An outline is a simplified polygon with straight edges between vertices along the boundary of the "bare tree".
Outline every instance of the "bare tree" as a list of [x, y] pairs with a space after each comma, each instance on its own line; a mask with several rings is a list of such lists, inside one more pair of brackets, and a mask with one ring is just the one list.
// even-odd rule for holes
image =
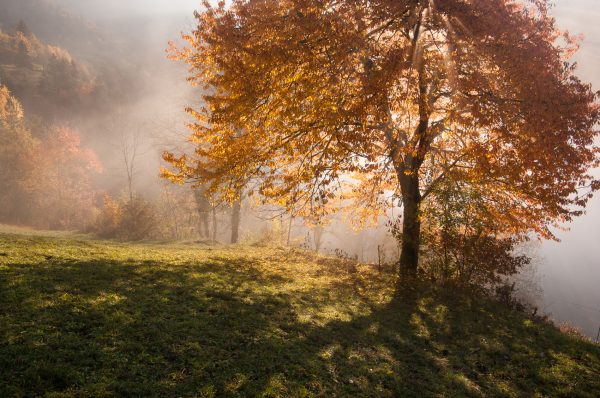
[[131, 120], [125, 116], [123, 112], [119, 111], [111, 116], [107, 130], [107, 134], [113, 137], [118, 137], [118, 142], [114, 144], [120, 153], [121, 162], [118, 171], [119, 175], [124, 172], [126, 180], [126, 188], [128, 199], [131, 203], [135, 197], [135, 181], [139, 171], [139, 164], [140, 158], [147, 154], [151, 148], [145, 141], [145, 132], [149, 130], [144, 122]]
[[134, 178], [136, 174], [136, 164], [139, 154], [139, 148], [141, 140], [140, 137], [140, 129], [135, 129], [128, 134], [124, 129], [121, 132], [121, 153], [125, 169], [127, 181], [127, 188], [129, 201], [133, 203], [134, 195]]
[[317, 224], [313, 229], [313, 233], [315, 250], [317, 253], [320, 252], [323, 242], [323, 237], [326, 232], [324, 226], [321, 224]]

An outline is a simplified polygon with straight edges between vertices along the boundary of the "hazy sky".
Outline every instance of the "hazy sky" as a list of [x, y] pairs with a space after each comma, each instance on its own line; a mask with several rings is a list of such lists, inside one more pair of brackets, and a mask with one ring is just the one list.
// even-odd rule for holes
[[[544, 276], [543, 283], [545, 289], [547, 310], [562, 320], [581, 316], [583, 320], [581, 326], [588, 335], [595, 335], [600, 325], [600, 195], [596, 197], [590, 204], [586, 215], [576, 220], [570, 227], [570, 232], [560, 232], [561, 243], [548, 242], [543, 245], [542, 253], [545, 258], [541, 270]], [[574, 33], [582, 33], [584, 37], [580, 51], [576, 57], [579, 65], [578, 75], [585, 81], [592, 83], [595, 90], [600, 90], [600, 0], [556, 0], [557, 6], [554, 12], [560, 27]]]
[[85, 9], [81, 12], [89, 16], [92, 14], [99, 19], [134, 15], [143, 16], [164, 14], [187, 13], [192, 14], [193, 10], [200, 8], [201, 0], [105, 0], [101, 2], [94, 0], [59, 0], [62, 4], [67, 4], [70, 8]]

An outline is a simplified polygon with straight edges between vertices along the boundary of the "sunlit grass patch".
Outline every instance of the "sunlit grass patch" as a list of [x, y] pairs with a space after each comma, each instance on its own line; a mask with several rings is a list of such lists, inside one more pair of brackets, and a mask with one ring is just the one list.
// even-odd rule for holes
[[301, 251], [267, 247], [146, 244], [131, 245], [93, 241], [84, 237], [4, 235], [0, 235], [0, 340], [0, 396], [141, 396], [148, 397], [245, 396], [286, 397], [334, 396], [571, 396], [594, 397], [600, 395], [600, 348], [489, 302], [457, 293], [423, 289], [414, 297], [390, 302], [394, 280], [392, 273], [379, 273], [372, 266], [351, 264]]

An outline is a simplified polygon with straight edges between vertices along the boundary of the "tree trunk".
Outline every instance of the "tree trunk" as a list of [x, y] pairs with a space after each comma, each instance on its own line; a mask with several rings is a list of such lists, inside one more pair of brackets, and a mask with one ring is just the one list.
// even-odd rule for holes
[[232, 228], [231, 235], [231, 243], [234, 244], [238, 243], [239, 235], [239, 230], [241, 214], [241, 198], [234, 202], [232, 209], [232, 215], [231, 224]]
[[403, 205], [403, 225], [400, 260], [400, 273], [401, 279], [406, 278], [413, 278], [417, 276], [418, 265], [419, 261], [419, 252], [421, 237], [421, 225], [419, 212], [421, 199], [418, 176], [414, 175], [403, 175], [401, 178], [401, 185]]
[[199, 188], [194, 191], [194, 197], [197, 205], [198, 217], [198, 229], [199, 235], [201, 239], [210, 239], [209, 222], [209, 213], [212, 207], [212, 206], [208, 198], [207, 198], [205, 190], [203, 188]]
[[210, 238], [209, 217], [209, 216], [208, 212], [203, 212], [201, 216], [201, 226], [202, 232], [201, 234], [203, 238], [208, 240]]
[[217, 220], [216, 207], [213, 206], [212, 209], [212, 239], [213, 243], [215, 243], [217, 239], [217, 226], [218, 228]]
[[291, 240], [291, 236], [292, 226], [294, 218], [291, 214], [290, 216], [288, 225], [287, 236], [287, 246], [290, 246]]

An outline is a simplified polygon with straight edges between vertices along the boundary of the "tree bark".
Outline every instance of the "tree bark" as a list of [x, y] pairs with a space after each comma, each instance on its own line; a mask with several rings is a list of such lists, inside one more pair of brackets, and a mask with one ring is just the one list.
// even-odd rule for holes
[[202, 212], [201, 217], [201, 225], [200, 227], [202, 231], [201, 234], [202, 238], [209, 240], [210, 236], [209, 220], [209, 216], [208, 212]]
[[232, 216], [231, 223], [232, 227], [231, 236], [231, 243], [234, 244], [238, 243], [239, 237], [239, 230], [241, 214], [241, 198], [234, 202], [232, 209]]
[[[398, 292], [402, 289], [403, 282], [417, 277], [419, 262], [419, 252], [421, 241], [420, 207], [422, 200], [420, 185], [419, 172], [432, 143], [434, 138], [429, 130], [430, 125], [431, 107], [428, 96], [428, 84], [425, 71], [425, 64], [422, 51], [418, 46], [424, 9], [421, 9], [419, 19], [415, 27], [412, 45], [415, 57], [412, 67], [418, 71], [418, 102], [419, 122], [414, 133], [413, 137], [400, 140], [394, 136], [392, 128], [388, 127], [386, 134], [391, 145], [391, 155], [397, 174], [398, 181], [400, 185], [403, 204], [403, 224], [399, 271]], [[400, 149], [408, 144], [410, 151], [402, 155]], [[389, 124], [393, 119], [388, 105]]]
[[212, 208], [212, 239], [213, 243], [215, 243], [217, 239], [217, 226], [218, 228], [217, 219], [216, 208], [214, 205]]
[[421, 196], [419, 188], [419, 180], [417, 175], [404, 175], [400, 177], [403, 205], [403, 225], [400, 260], [400, 273], [401, 279], [407, 278], [413, 278], [417, 276], [418, 265], [419, 261], [419, 251], [421, 240], [421, 233], [420, 210]]
[[206, 195], [206, 192], [201, 188], [194, 190], [194, 197], [197, 205], [198, 217], [199, 217], [198, 224], [198, 231], [200, 238], [205, 239], [210, 239], [209, 220], [209, 212], [212, 206], [209, 200]]
[[291, 240], [291, 236], [292, 226], [294, 218], [293, 215], [290, 214], [287, 233], [287, 246], [290, 246]]

